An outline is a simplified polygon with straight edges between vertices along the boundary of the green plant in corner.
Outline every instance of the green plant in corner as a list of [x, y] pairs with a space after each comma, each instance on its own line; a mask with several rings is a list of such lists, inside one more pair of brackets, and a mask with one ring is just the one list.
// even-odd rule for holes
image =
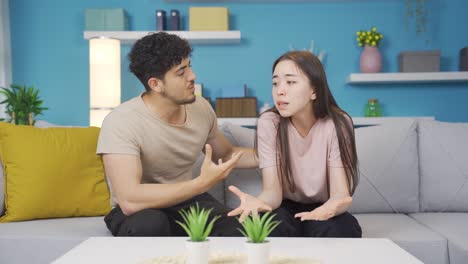
[[239, 230], [245, 237], [249, 239], [249, 242], [256, 243], [264, 243], [269, 234], [280, 224], [280, 221], [272, 220], [276, 216], [275, 214], [271, 215], [270, 212], [267, 212], [260, 217], [256, 212], [251, 216], [245, 218], [242, 224], [244, 230]]
[[[39, 96], [39, 90], [34, 88], [34, 86], [29, 87], [13, 84], [12, 83], [11, 89], [0, 87], [0, 93], [6, 97], [0, 104], [6, 104], [6, 112], [10, 117], [9, 122], [19, 125], [34, 125], [34, 117], [42, 114], [43, 111], [49, 109], [45, 107], [42, 107], [43, 101]], [[2, 122], [5, 119], [0, 119]]]
[[181, 209], [179, 212], [185, 222], [176, 221], [185, 231], [193, 242], [197, 242], [206, 241], [206, 239], [210, 234], [212, 229], [215, 222], [221, 216], [217, 215], [208, 223], [209, 216], [212, 210], [212, 209], [207, 210], [199, 207], [198, 202], [196, 205], [191, 207], [187, 210]]

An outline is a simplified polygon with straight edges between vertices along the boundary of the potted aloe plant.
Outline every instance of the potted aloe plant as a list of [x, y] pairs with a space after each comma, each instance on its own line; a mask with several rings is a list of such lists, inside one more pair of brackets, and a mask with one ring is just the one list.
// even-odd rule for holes
[[247, 252], [248, 264], [265, 264], [269, 263], [269, 247], [270, 249], [269, 241], [266, 239], [271, 232], [280, 224], [280, 221], [273, 220], [275, 216], [270, 214], [270, 212], [267, 212], [260, 217], [257, 213], [255, 213], [247, 218], [241, 223], [244, 230], [238, 230], [249, 240], [246, 242]]
[[209, 240], [207, 239], [212, 229], [215, 222], [220, 216], [218, 215], [212, 218], [212, 220], [208, 223], [209, 216], [212, 210], [212, 209], [207, 210], [199, 207], [197, 202], [196, 205], [191, 207], [187, 210], [182, 209], [179, 212], [185, 222], [175, 221], [183, 228], [190, 238], [187, 242], [186, 246], [188, 254], [187, 257], [187, 264], [207, 264], [209, 257]]

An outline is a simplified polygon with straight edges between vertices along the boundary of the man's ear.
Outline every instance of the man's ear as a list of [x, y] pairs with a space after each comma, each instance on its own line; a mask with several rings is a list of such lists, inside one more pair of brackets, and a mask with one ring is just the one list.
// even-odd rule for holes
[[152, 90], [158, 93], [160, 93], [162, 92], [164, 88], [163, 87], [163, 81], [157, 78], [153, 77], [149, 79], [148, 80], [147, 84], [151, 89]]

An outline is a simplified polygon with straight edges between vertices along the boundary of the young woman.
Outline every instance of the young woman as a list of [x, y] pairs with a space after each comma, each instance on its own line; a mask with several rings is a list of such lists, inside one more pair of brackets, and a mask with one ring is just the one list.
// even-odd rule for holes
[[256, 142], [260, 166], [263, 176], [263, 192], [257, 197], [244, 193], [234, 186], [228, 188], [241, 199], [240, 206], [229, 213], [230, 216], [240, 215], [240, 221], [252, 213], [274, 210], [281, 224], [271, 235], [276, 236], [338, 237], [361, 237], [361, 229], [356, 219], [347, 212], [352, 202], [352, 195], [358, 183], [357, 160], [353, 124], [349, 115], [338, 106], [330, 91], [322, 64], [312, 53], [304, 51], [292, 51], [282, 55], [273, 63], [272, 92], [275, 106], [260, 116], [258, 121]]

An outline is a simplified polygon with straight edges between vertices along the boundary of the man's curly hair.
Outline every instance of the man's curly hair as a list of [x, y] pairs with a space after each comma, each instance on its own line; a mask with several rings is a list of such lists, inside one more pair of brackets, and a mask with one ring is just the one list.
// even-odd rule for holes
[[150, 34], [138, 40], [134, 45], [128, 55], [128, 58], [130, 62], [129, 69], [142, 83], [145, 87], [146, 91], [152, 91], [147, 82], [151, 78], [157, 78], [163, 80], [165, 75], [172, 67], [181, 63], [183, 59], [187, 58], [191, 55], [192, 49], [187, 40], [183, 39], [176, 35], [165, 33], [167, 32], [160, 32]]

